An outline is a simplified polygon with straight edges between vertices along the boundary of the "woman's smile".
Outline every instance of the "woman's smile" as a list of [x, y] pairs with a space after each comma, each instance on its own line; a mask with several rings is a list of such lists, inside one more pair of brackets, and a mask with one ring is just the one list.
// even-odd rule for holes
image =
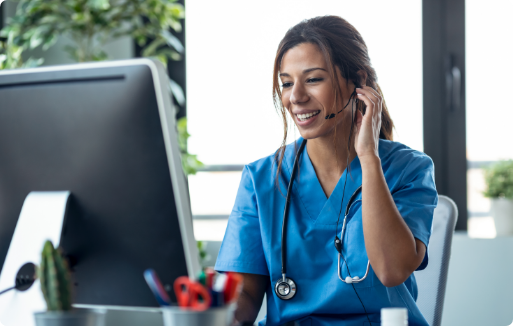
[[308, 125], [314, 121], [317, 117], [321, 111], [320, 110], [316, 110], [316, 111], [299, 112], [295, 113], [294, 114], [297, 124], [301, 126], [305, 126]]

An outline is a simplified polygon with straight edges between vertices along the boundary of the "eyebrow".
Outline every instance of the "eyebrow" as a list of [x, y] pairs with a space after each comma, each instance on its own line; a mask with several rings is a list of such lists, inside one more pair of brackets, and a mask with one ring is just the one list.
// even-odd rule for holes
[[[312, 71], [319, 70], [326, 71], [327, 73], [327, 70], [323, 68], [317, 67], [313, 67], [315, 68], [310, 68], [303, 70], [303, 74], [308, 73]], [[289, 77], [291, 76], [287, 73], [284, 72], [279, 74], [280, 76], [280, 77], [282, 76]]]

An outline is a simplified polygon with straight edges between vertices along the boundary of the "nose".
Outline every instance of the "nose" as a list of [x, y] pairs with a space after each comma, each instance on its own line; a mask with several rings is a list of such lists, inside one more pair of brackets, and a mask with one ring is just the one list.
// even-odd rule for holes
[[306, 102], [310, 99], [304, 87], [301, 83], [295, 83], [292, 88], [292, 89], [290, 97], [290, 102], [295, 105], [301, 104]]

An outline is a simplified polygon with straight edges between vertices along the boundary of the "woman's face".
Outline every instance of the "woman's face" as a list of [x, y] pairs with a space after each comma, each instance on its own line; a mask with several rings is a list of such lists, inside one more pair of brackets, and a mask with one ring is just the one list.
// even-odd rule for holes
[[316, 45], [309, 43], [303, 43], [287, 51], [283, 57], [280, 72], [280, 77], [282, 84], [282, 103], [289, 112], [297, 126], [302, 137], [306, 139], [313, 139], [329, 135], [333, 132], [336, 125], [345, 122], [349, 127], [351, 104], [334, 118], [326, 120], [324, 116], [340, 111], [347, 102], [354, 89], [354, 84], [341, 77], [340, 72], [337, 67], [337, 74], [343, 98], [339, 103], [344, 103], [341, 107], [333, 108], [335, 93], [332, 88], [332, 83], [324, 57]]

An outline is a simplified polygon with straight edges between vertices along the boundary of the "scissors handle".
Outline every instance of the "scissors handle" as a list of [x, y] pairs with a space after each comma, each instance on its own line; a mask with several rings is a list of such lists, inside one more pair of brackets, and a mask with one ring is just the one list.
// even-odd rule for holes
[[178, 302], [179, 306], [183, 308], [189, 308], [196, 311], [203, 311], [208, 309], [211, 303], [211, 299], [210, 295], [208, 291], [204, 286], [197, 282], [191, 281], [187, 276], [183, 276], [176, 279], [174, 283], [174, 288], [175, 292]]
[[192, 298], [191, 303], [191, 308], [194, 310], [198, 311], [202, 311], [206, 310], [210, 307], [211, 303], [211, 299], [210, 294], [206, 288], [199, 283], [194, 283], [193, 288], [194, 286], [194, 289], [191, 294]]

